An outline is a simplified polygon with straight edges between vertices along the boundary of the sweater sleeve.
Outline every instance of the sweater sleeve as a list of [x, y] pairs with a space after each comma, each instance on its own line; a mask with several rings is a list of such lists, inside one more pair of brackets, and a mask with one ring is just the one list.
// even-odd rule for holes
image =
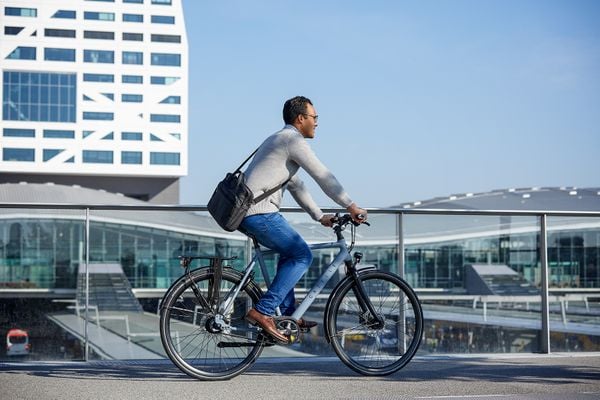
[[352, 204], [352, 200], [336, 178], [317, 157], [312, 149], [304, 138], [299, 135], [291, 138], [288, 144], [288, 152], [290, 159], [297, 163], [301, 167], [314, 179], [328, 197], [329, 197], [337, 204], [345, 208]]
[[315, 202], [301, 179], [295, 174], [290, 180], [287, 185], [287, 189], [290, 193], [294, 199], [300, 206], [303, 210], [307, 212], [316, 222], [324, 215], [322, 211]]

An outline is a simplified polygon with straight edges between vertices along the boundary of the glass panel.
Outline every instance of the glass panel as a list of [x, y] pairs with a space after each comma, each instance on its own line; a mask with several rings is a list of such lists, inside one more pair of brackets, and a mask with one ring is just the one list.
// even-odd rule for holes
[[175, 22], [175, 17], [171, 16], [157, 15], [152, 15], [151, 17], [151, 21], [152, 23], [169, 24], [174, 24]]
[[71, 19], [75, 19], [76, 17], [76, 11], [72, 10], [59, 10], [51, 17], [54, 18]]
[[15, 362], [30, 362], [34, 360], [83, 360], [83, 344], [77, 331], [78, 320], [81, 321], [76, 293], [78, 270], [85, 258], [83, 250], [84, 216], [82, 211], [58, 210], [0, 209], [0, 256], [0, 315], [4, 343], [8, 339], [10, 348], [4, 345], [0, 347], [0, 360]]
[[552, 352], [600, 351], [600, 218], [566, 217], [548, 217], [547, 222], [548, 237], [547, 244], [548, 248], [550, 328], [550, 344]]
[[150, 152], [150, 165], [180, 165], [180, 153], [162, 152]]
[[151, 65], [172, 66], [181, 66], [181, 54], [159, 53], [151, 53]]
[[404, 220], [405, 260], [405, 278], [417, 291], [423, 305], [425, 320], [425, 335], [420, 352], [502, 353], [509, 352], [539, 352], [539, 338], [541, 326], [540, 264], [538, 247], [539, 227], [538, 219], [533, 217], [445, 216], [407, 215]]

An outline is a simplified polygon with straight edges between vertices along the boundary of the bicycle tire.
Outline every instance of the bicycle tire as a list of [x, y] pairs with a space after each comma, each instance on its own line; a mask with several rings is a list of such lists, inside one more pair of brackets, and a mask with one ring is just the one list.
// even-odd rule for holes
[[[216, 313], [212, 310], [203, 309], [199, 304], [192, 289], [194, 284], [205, 298], [209, 299], [209, 286], [213, 281], [213, 273], [211, 268], [200, 268], [191, 272], [191, 279], [186, 276], [174, 283], [163, 298], [160, 316], [160, 334], [162, 343], [167, 355], [178, 368], [189, 376], [202, 380], [223, 380], [230, 379], [242, 373], [252, 365], [262, 352], [265, 344], [264, 337], [244, 320], [245, 314], [261, 297], [261, 290], [251, 281], [240, 291], [234, 303], [233, 311], [226, 317], [229, 321], [229, 329], [220, 331], [214, 328], [213, 321]], [[240, 273], [230, 268], [223, 268], [220, 291], [220, 301], [236, 285], [240, 282], [242, 277]], [[214, 308], [218, 308], [219, 300]]]
[[417, 352], [423, 332], [423, 317], [421, 305], [415, 293], [409, 285], [397, 275], [379, 271], [360, 272], [359, 277], [369, 298], [378, 314], [384, 318], [383, 327], [376, 327], [369, 313], [362, 313], [353, 289], [356, 284], [352, 278], [346, 278], [334, 292], [326, 317], [329, 339], [335, 352], [343, 363], [358, 373], [369, 376], [384, 376], [396, 372], [405, 366]]

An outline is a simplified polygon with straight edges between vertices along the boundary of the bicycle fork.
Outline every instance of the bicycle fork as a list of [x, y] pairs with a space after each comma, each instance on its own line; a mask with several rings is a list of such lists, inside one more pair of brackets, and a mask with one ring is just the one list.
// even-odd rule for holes
[[[366, 291], [362, 281], [360, 278], [360, 272], [356, 269], [357, 264], [362, 260], [363, 254], [359, 252], [354, 252], [354, 261], [349, 261], [346, 263], [347, 273], [355, 283], [352, 287], [352, 290], [357, 299], [357, 301], [361, 311], [360, 319], [368, 324], [370, 328], [377, 329], [383, 329], [385, 322], [382, 316], [377, 312]], [[362, 270], [373, 270], [377, 268], [373, 266], [374, 267], [368, 267]]]

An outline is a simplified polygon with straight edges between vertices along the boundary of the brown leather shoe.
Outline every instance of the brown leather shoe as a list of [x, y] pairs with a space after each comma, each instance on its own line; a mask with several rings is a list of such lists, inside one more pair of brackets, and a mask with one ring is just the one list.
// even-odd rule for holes
[[305, 318], [299, 318], [297, 322], [299, 328], [303, 330], [309, 330], [314, 327], [318, 325], [318, 323], [314, 321], [303, 319]]
[[252, 308], [246, 315], [246, 320], [253, 325], [258, 325], [266, 333], [279, 342], [283, 344], [288, 344], [289, 342], [288, 338], [279, 332], [276, 328], [273, 318], [269, 316], [264, 315]]

